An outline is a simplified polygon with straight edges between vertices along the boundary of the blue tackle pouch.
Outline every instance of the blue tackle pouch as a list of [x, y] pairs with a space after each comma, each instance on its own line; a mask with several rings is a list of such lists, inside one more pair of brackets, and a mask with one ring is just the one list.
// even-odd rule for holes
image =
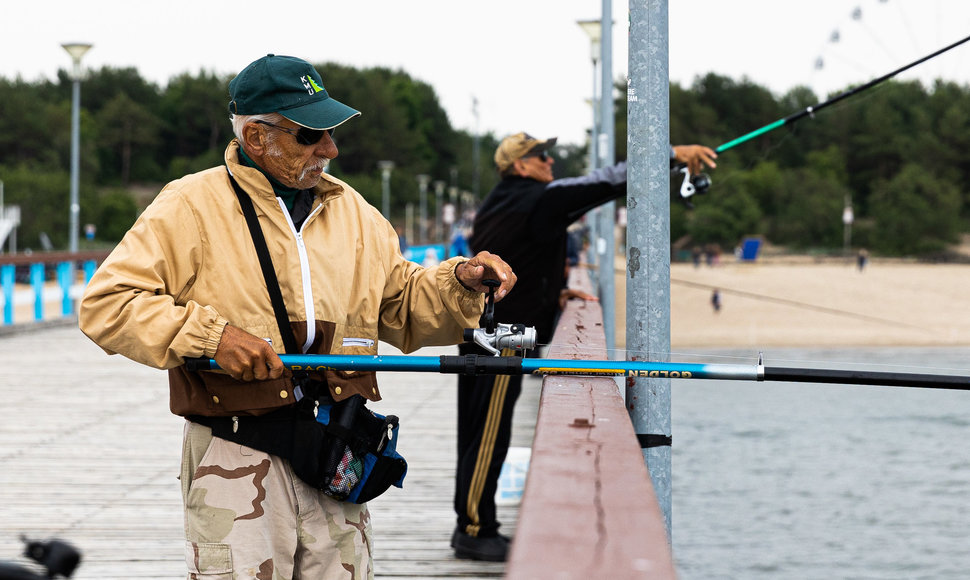
[[399, 418], [393, 415], [384, 416], [370, 411], [360, 401], [356, 405], [348, 404], [349, 400], [331, 405], [320, 405], [317, 410], [316, 421], [325, 426], [328, 451], [328, 457], [324, 463], [324, 472], [329, 478], [329, 483], [320, 488], [323, 492], [337, 500], [360, 504], [365, 503], [379, 496], [392, 486], [401, 488], [407, 471], [407, 462], [396, 450], [399, 428]]

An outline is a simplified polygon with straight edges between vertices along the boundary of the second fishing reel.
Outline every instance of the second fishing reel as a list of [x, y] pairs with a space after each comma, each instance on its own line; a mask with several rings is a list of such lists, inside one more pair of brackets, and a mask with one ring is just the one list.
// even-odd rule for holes
[[523, 324], [510, 324], [494, 323], [494, 291], [500, 284], [499, 280], [487, 279], [482, 282], [488, 289], [483, 317], [485, 324], [484, 328], [470, 329], [464, 329], [464, 341], [476, 344], [496, 356], [500, 356], [502, 349], [510, 349], [518, 351], [536, 348], [536, 331], [534, 327], [528, 327]]
[[693, 195], [699, 195], [707, 193], [712, 183], [710, 176], [705, 173], [700, 173], [692, 176], [686, 164], [678, 163], [671, 167], [671, 171], [674, 177], [682, 176], [681, 183], [679, 187], [679, 201], [685, 204], [688, 209], [693, 209], [694, 206], [690, 199]]

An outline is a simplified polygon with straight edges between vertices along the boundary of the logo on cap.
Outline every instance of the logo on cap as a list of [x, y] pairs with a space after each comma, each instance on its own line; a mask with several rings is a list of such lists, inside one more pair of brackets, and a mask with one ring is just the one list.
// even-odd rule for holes
[[309, 75], [305, 75], [301, 77], [302, 84], [307, 90], [309, 95], [323, 91], [323, 88], [318, 85]]

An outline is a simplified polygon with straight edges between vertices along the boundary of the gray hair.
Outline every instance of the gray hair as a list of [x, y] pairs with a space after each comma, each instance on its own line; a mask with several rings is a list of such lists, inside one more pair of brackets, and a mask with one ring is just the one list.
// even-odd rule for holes
[[230, 114], [230, 120], [232, 124], [233, 132], [240, 143], [244, 143], [243, 134], [243, 129], [246, 124], [258, 121], [262, 121], [274, 124], [278, 124], [285, 118], [278, 113], [265, 113], [267, 114], [246, 115]]

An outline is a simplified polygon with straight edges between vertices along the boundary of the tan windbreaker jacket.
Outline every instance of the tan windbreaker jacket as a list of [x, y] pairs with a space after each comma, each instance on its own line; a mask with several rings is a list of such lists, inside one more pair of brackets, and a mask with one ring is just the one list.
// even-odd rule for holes
[[[78, 314], [81, 330], [110, 354], [119, 353], [138, 362], [169, 371], [171, 409], [174, 414], [215, 416], [261, 414], [294, 402], [291, 380], [239, 382], [222, 373], [186, 371], [183, 357], [213, 357], [227, 322], [270, 342], [280, 354], [284, 349], [254, 246], [224, 165], [173, 181], [163, 189], [97, 271], [85, 291]], [[460, 343], [463, 329], [477, 326], [483, 307], [483, 295], [464, 289], [453, 274], [460, 257], [426, 269], [402, 258], [396, 233], [382, 215], [347, 184], [326, 174], [316, 188], [313, 210], [297, 232], [284, 205], [261, 172], [238, 163], [238, 144], [234, 139], [225, 151], [225, 164], [252, 199], [269, 248], [296, 339], [307, 354], [377, 354], [378, 339], [409, 352], [426, 345]], [[373, 372], [327, 371], [313, 377], [327, 382], [336, 401], [356, 393], [372, 400], [381, 399]]]

